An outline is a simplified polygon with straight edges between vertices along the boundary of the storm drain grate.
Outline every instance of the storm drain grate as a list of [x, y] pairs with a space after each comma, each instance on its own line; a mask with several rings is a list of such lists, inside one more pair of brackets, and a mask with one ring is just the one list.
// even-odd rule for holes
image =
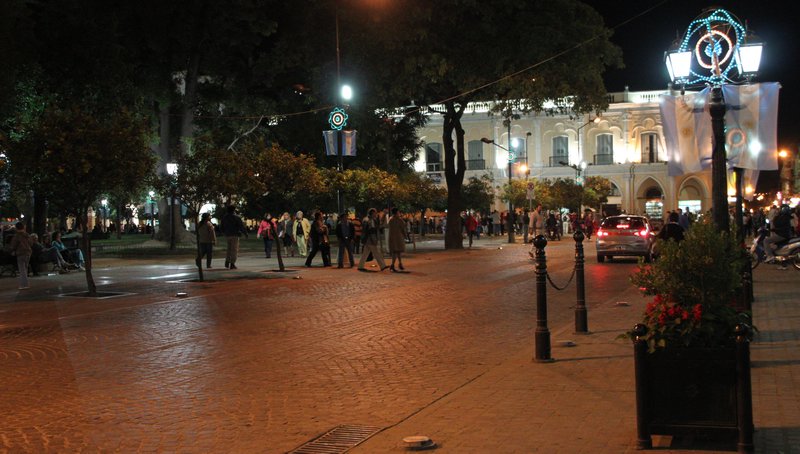
[[312, 440], [289, 452], [289, 454], [340, 454], [345, 452], [363, 442], [383, 429], [379, 427], [356, 425], [340, 425], [326, 433]]

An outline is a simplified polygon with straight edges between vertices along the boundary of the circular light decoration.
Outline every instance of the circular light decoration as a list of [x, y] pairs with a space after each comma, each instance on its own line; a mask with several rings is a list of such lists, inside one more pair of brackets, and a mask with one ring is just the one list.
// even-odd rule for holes
[[332, 110], [329, 115], [329, 124], [331, 128], [337, 130], [341, 130], [347, 123], [348, 116], [345, 111], [341, 108], [336, 107]]
[[[698, 64], [702, 67], [709, 70], [714, 70], [717, 65], [721, 66], [726, 64], [731, 57], [733, 52], [733, 46], [729, 37], [724, 33], [718, 30], [711, 30], [698, 40], [695, 49], [695, 54]], [[724, 57], [720, 58], [724, 48]], [[703, 49], [701, 52], [701, 46]], [[705, 60], [707, 57], [708, 61]]]
[[688, 84], [710, 83], [717, 84], [731, 81], [730, 73], [736, 69], [736, 61], [733, 57], [738, 47], [744, 44], [746, 29], [731, 13], [723, 9], [718, 9], [707, 11], [690, 23], [680, 43], [678, 50], [684, 52], [693, 51], [696, 63], [692, 68]]

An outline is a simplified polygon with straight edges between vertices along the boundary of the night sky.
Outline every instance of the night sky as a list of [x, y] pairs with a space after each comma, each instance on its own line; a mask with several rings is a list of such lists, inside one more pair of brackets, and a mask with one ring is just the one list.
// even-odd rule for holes
[[[714, 2], [703, 0], [583, 0], [593, 7], [605, 18], [606, 26], [615, 30], [611, 40], [622, 48], [625, 69], [608, 71], [605, 78], [608, 91], [622, 91], [627, 84], [631, 91], [664, 89], [670, 80], [664, 62], [664, 53], [676, 37], [676, 33], [683, 35], [689, 25], [705, 8], [714, 6], [726, 9], [748, 25], [751, 30], [766, 43], [759, 73], [755, 81], [776, 81], [781, 83], [779, 111], [779, 148], [796, 149], [800, 139], [800, 128], [796, 125], [800, 117], [800, 83], [798, 59], [800, 55], [800, 34], [798, 30], [800, 18], [800, 5], [796, 2], [789, 2], [769, 0], [722, 0]], [[622, 23], [652, 8], [652, 10], [627, 23]]]

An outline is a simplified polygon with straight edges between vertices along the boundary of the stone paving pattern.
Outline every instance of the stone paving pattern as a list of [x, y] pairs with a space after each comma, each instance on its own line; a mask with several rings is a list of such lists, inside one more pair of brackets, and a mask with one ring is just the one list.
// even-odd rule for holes
[[[631, 345], [614, 338], [637, 322], [644, 301], [626, 279], [636, 262], [594, 263], [592, 242], [587, 242], [587, 297], [591, 335], [573, 335], [574, 284], [561, 293], [549, 287], [549, 325], [552, 332], [554, 364], [532, 362], [535, 321], [535, 277], [527, 246], [503, 244], [503, 239], [480, 240], [475, 250], [441, 251], [441, 240], [425, 243], [405, 260], [409, 274], [359, 273], [352, 269], [302, 268], [300, 258], [286, 259], [292, 273], [271, 273], [276, 261], [254, 256], [241, 258], [238, 271], [215, 269], [207, 273], [208, 283], [181, 282], [196, 277], [190, 261], [96, 260], [94, 276], [101, 290], [135, 293], [112, 299], [58, 297], [60, 293], [86, 290], [83, 274], [55, 275], [31, 279], [32, 290], [18, 291], [16, 279], [0, 278], [0, 452], [195, 452], [284, 453], [342, 423], [386, 428], [351, 451], [357, 453], [406, 452], [401, 438], [422, 433], [439, 443], [438, 453], [629, 452], [635, 448], [635, 418]], [[761, 266], [756, 272], [755, 324], [761, 329], [752, 347], [754, 404], [757, 452], [800, 452], [800, 310], [797, 306], [800, 273]], [[574, 242], [562, 241], [548, 244], [548, 268], [557, 284], [565, 282], [572, 268]], [[560, 347], [563, 340], [574, 340], [575, 347]]]

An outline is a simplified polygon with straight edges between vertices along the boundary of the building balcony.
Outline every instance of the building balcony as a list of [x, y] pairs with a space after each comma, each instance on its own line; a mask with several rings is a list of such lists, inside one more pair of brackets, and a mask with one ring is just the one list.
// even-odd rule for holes
[[426, 164], [426, 171], [429, 172], [438, 172], [443, 170], [443, 163], [439, 162], [432, 162]]
[[596, 154], [595, 156], [594, 154], [593, 164], [596, 165], [610, 165], [614, 164], [613, 155], [614, 154]]
[[566, 156], [555, 155], [557, 156], [551, 156], [549, 159], [549, 167], [558, 167], [562, 166], [561, 162], [567, 163], [567, 165], [569, 161], [569, 157], [565, 155]]
[[483, 159], [470, 159], [472, 160], [467, 160], [465, 161], [466, 165], [466, 170], [485, 170], [486, 166], [486, 161]]

